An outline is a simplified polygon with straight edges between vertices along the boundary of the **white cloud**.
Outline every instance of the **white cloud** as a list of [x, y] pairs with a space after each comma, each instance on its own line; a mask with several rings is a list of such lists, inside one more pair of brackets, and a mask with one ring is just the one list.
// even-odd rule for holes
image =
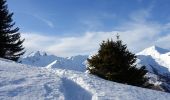
[[111, 32], [106, 33], [104, 32], [88, 32], [83, 35], [84, 36], [76, 37], [60, 37], [45, 36], [33, 33], [31, 34], [24, 33], [23, 36], [25, 39], [24, 46], [30, 51], [39, 50], [46, 51], [59, 56], [68, 56], [80, 54], [87, 54], [92, 53], [97, 50], [98, 46], [99, 48], [99, 43], [103, 40], [104, 40], [112, 36], [114, 34]]
[[46, 51], [59, 56], [68, 56], [80, 54], [89, 54], [93, 53], [97, 51], [99, 47], [99, 45], [103, 40], [107, 40], [109, 38], [114, 38], [115, 33], [119, 33], [121, 37], [120, 38], [125, 42], [123, 43], [127, 44], [129, 49], [135, 52], [138, 52], [143, 49], [149, 46], [154, 45], [159, 45], [168, 48], [170, 48], [169, 44], [170, 40], [169, 28], [170, 24], [162, 24], [152, 21], [148, 21], [147, 19], [149, 18], [150, 14], [150, 10], [141, 10], [139, 11], [129, 15], [131, 20], [125, 22], [121, 25], [116, 28], [116, 30], [109, 32], [87, 32], [80, 36], [76, 37], [77, 36], [67, 37], [59, 37], [47, 36], [41, 35], [37, 33], [27, 34], [23, 34], [23, 36], [26, 40], [24, 44], [25, 48], [29, 50], [37, 50], [35, 49]]
[[126, 27], [129, 27], [118, 31], [106, 32], [88, 32], [81, 36], [77, 37], [58, 37], [46, 36], [35, 34], [24, 34], [23, 37], [25, 37], [26, 40], [24, 44], [26, 47], [27, 48], [31, 50], [42, 50], [47, 51], [53, 54], [60, 56], [68, 56], [80, 54], [89, 54], [93, 53], [97, 51], [99, 47], [99, 44], [104, 40], [106, 40], [114, 37], [116, 33], [120, 33], [121, 37], [120, 37], [124, 42], [124, 43], [128, 44], [128, 48], [133, 51], [138, 51], [142, 50], [142, 49], [155, 44], [157, 40], [162, 41], [167, 41], [169, 40], [164, 37], [163, 38], [159, 38], [160, 31], [161, 29], [159, 25], [144, 25], [138, 24], [140, 25], [134, 24], [130, 24]]
[[156, 43], [157, 45], [167, 49], [170, 49], [170, 44], [169, 46], [170, 40], [170, 34], [167, 35], [162, 37], [157, 40]]
[[110, 13], [102, 12], [99, 14], [91, 16], [89, 14], [88, 18], [86, 15], [85, 18], [81, 18], [84, 20], [79, 20], [79, 21], [83, 26], [84, 27], [86, 28], [86, 32], [88, 30], [96, 30], [101, 28], [104, 27], [103, 20], [106, 19], [115, 20], [116, 18], [116, 14], [114, 13]]
[[41, 35], [37, 33], [33, 33], [27, 32], [29, 33], [24, 33], [23, 32], [22, 37], [25, 38], [24, 45], [25, 46], [27, 50], [31, 51], [38, 50], [44, 50], [49, 46], [53, 44], [51, 43], [53, 43], [55, 39], [53, 37], [45, 36]]
[[33, 15], [34, 17], [40, 20], [46, 24], [51, 28], [54, 28], [54, 25], [51, 21], [37, 15]]

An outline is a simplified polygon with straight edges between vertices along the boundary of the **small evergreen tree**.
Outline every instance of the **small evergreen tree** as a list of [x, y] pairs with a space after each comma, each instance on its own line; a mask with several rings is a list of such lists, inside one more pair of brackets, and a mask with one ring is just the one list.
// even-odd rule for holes
[[144, 85], [147, 81], [147, 77], [146, 79], [144, 76], [147, 72], [144, 66], [140, 68], [137, 68], [135, 63], [137, 59], [137, 58], [134, 53], [129, 52], [126, 45], [122, 44], [122, 42], [123, 41], [119, 40], [119, 36], [117, 36], [117, 41], [110, 40], [104, 41], [103, 41], [97, 54], [91, 57], [91, 59], [87, 59], [89, 65], [87, 68], [91, 74], [93, 74], [103, 78], [109, 80], [122, 83], [127, 84], [144, 87]]
[[0, 57], [3, 58], [9, 59], [12, 60], [17, 61], [20, 56], [24, 54], [24, 49], [22, 45], [22, 44], [24, 40], [21, 40], [20, 37], [19, 29], [18, 27], [14, 28], [15, 23], [14, 23], [12, 19], [13, 13], [9, 13], [8, 9], [7, 8], [6, 0], [0, 0]]

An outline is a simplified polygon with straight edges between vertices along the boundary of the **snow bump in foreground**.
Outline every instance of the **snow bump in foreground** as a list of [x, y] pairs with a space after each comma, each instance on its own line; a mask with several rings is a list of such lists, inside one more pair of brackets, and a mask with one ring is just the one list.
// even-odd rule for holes
[[104, 80], [94, 76], [84, 73], [76, 71], [66, 70], [62, 69], [58, 69], [38, 68], [29, 66], [15, 63], [11, 61], [0, 59], [0, 100], [92, 100], [146, 100], [170, 100], [170, 94], [162, 92], [135, 87], [121, 84]]

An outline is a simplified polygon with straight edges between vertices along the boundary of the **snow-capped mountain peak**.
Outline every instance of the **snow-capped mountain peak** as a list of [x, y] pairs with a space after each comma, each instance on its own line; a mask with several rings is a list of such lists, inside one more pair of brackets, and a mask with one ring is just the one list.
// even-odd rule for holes
[[149, 55], [154, 57], [159, 58], [161, 54], [164, 54], [170, 52], [169, 50], [161, 48], [161, 47], [156, 46], [152, 46], [148, 48], [147, 48], [142, 51], [136, 54], [139, 55]]
[[32, 52], [24, 57], [24, 58], [31, 57], [36, 57], [43, 56], [47, 56], [47, 53], [43, 51], [36, 51]]
[[49, 55], [45, 52], [40, 51], [37, 51], [33, 52], [25, 56], [18, 61], [21, 62], [21, 63], [35, 66], [44, 67], [56, 60], [62, 60], [63, 58], [62, 57], [58, 57], [54, 55]]
[[137, 53], [138, 57], [139, 60], [140, 58], [140, 62], [141, 64], [146, 66], [150, 72], [153, 72], [154, 69], [154, 71], [156, 70], [159, 74], [163, 74], [168, 73], [170, 72], [170, 55], [169, 57], [170, 51], [157, 46], [153, 46], [145, 49], [141, 52]]
[[65, 57], [58, 57], [54, 55], [49, 55], [45, 52], [38, 51], [34, 52], [33, 52], [26, 56], [22, 58], [21, 58], [20, 62], [24, 64], [25, 64], [41, 67], [52, 68], [56, 68], [67, 69], [80, 71], [84, 72], [86, 69], [84, 62], [85, 62], [88, 57], [89, 56], [84, 55], [80, 55], [68, 57], [64, 58]]
[[80, 59], [82, 60], [85, 59], [85, 61], [88, 57], [88, 55], [77, 55], [75, 56], [67, 57], [67, 59], [72, 60], [76, 60], [74, 59], [79, 60], [77, 59], [81, 60]]

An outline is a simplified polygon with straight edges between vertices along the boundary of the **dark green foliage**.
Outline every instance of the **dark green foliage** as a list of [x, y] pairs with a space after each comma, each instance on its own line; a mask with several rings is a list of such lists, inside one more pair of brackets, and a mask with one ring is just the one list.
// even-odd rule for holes
[[122, 44], [122, 41], [118, 39], [117, 41], [110, 40], [104, 41], [102, 43], [98, 52], [99, 53], [95, 55], [90, 59], [88, 59], [89, 67], [87, 68], [91, 74], [93, 74], [108, 80], [119, 82], [121, 83], [144, 87], [146, 82], [147, 82], [147, 78], [144, 77], [144, 76], [147, 72], [144, 66], [140, 68], [137, 68], [135, 63], [137, 57], [132, 53], [128, 51], [127, 46]]
[[18, 27], [14, 28], [15, 23], [14, 23], [12, 19], [13, 13], [9, 13], [8, 8], [7, 10], [6, 0], [0, 0], [0, 57], [3, 58], [9, 59], [12, 60], [17, 61], [20, 56], [24, 54], [24, 47], [23, 49], [22, 44], [24, 40], [21, 40], [20, 37], [19, 29]]

